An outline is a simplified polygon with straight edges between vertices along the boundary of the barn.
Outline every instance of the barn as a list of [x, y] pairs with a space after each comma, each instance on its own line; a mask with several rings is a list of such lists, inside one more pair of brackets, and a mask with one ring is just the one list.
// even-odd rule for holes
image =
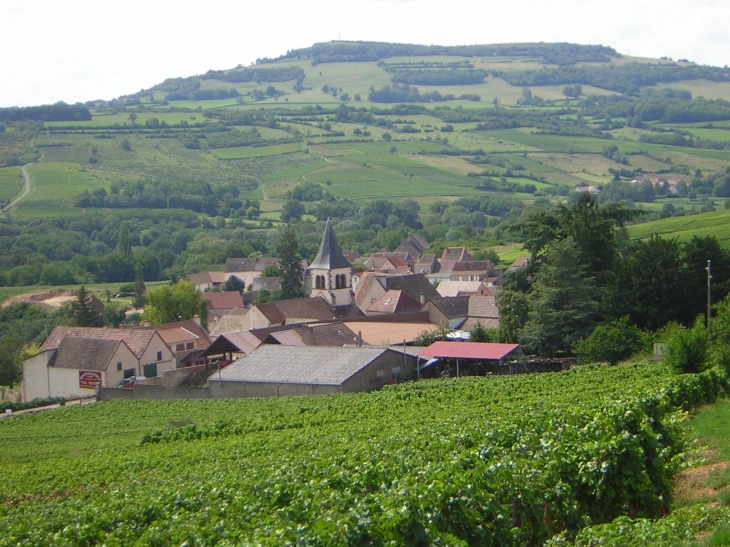
[[306, 346], [264, 345], [210, 376], [208, 380], [212, 397], [265, 397], [361, 392], [381, 388], [384, 384], [410, 379], [416, 361], [413, 356], [384, 347], [340, 347]]

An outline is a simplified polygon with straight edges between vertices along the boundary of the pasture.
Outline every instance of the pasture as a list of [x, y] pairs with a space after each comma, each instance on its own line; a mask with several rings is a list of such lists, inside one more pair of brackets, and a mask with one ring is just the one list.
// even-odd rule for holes
[[24, 184], [23, 176], [19, 167], [8, 167], [4, 168], [0, 168], [0, 202], [9, 201], [21, 192]]

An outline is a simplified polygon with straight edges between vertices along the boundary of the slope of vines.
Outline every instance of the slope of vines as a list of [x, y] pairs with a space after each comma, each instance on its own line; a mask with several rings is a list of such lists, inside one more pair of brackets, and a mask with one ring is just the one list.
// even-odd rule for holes
[[715, 372], [675, 377], [662, 364], [647, 364], [612, 368], [588, 367], [563, 373], [505, 378], [473, 378], [404, 384], [368, 394], [261, 400], [182, 401], [121, 401], [0, 420], [0, 546], [171, 545], [516, 545], [541, 543], [560, 532], [575, 533], [586, 525], [610, 522], [620, 516], [655, 518], [668, 511], [671, 501], [671, 480], [681, 464], [686, 449], [676, 423], [682, 412], [728, 391], [727, 379]]

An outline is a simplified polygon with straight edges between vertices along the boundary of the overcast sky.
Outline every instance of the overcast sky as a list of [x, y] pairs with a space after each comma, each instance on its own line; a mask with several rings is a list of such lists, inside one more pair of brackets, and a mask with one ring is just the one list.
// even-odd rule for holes
[[486, 0], [308, 0], [247, 1], [131, 0], [120, 2], [81, 0], [0, 0], [0, 106], [27, 105], [109, 99], [153, 86], [168, 77], [187, 76], [253, 62], [259, 57], [276, 57], [285, 51], [335, 39], [382, 41], [450, 45], [546, 41], [606, 45], [633, 56], [685, 58], [699, 63], [723, 66], [730, 63], [730, 3], [726, 0], [614, 0], [606, 3], [593, 0], [520, 0], [513, 2]]

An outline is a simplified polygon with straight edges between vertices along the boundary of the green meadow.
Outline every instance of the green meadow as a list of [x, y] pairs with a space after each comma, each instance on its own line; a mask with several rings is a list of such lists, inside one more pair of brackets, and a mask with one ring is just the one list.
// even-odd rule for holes
[[23, 176], [19, 167], [8, 167], [4, 168], [0, 168], [0, 201], [9, 201], [21, 192], [24, 184]]

